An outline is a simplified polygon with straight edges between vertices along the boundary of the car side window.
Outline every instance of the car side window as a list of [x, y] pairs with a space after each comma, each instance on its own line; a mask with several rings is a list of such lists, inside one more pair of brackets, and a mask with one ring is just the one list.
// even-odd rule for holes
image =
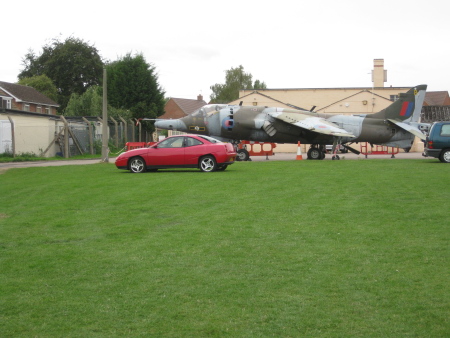
[[187, 140], [186, 145], [188, 147], [204, 144], [202, 142], [196, 139], [191, 137], [187, 137], [186, 140]]
[[162, 141], [158, 144], [158, 148], [179, 148], [183, 147], [184, 142], [184, 137], [175, 137], [173, 138], [168, 138]]
[[446, 124], [442, 125], [442, 126], [440, 135], [443, 136], [450, 136], [450, 124]]

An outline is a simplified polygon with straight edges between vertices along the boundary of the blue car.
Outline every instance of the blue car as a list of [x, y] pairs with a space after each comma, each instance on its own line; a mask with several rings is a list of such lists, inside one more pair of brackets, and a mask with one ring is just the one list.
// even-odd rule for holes
[[444, 163], [450, 163], [450, 121], [445, 122], [435, 122], [432, 126], [428, 135], [425, 142], [425, 147], [424, 151], [423, 156], [430, 157], [439, 158], [440, 161]]

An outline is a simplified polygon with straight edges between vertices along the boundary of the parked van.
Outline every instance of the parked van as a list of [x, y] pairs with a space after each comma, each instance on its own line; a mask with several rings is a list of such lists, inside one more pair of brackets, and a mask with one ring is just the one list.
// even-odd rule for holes
[[445, 122], [435, 122], [432, 126], [428, 135], [425, 142], [425, 147], [424, 151], [423, 156], [428, 156], [438, 158], [442, 162], [446, 163], [450, 163], [450, 121]]

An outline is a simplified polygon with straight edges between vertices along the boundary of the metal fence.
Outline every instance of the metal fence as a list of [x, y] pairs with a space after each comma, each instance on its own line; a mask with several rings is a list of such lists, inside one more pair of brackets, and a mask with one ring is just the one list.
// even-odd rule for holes
[[[69, 131], [69, 152], [70, 156], [74, 156], [86, 153], [95, 154], [101, 154], [102, 150], [102, 124], [101, 120], [92, 118], [83, 118], [73, 117], [66, 119]], [[119, 121], [113, 120], [108, 120], [108, 137], [110, 149], [118, 150], [124, 147], [127, 142], [132, 142], [143, 141], [148, 142], [152, 140], [153, 135], [142, 129], [140, 125], [136, 125], [136, 122], [132, 120], [127, 121], [123, 120]]]
[[450, 106], [424, 106], [422, 107], [421, 116], [421, 122], [424, 123], [432, 123], [438, 121], [450, 121]]
[[[3, 108], [0, 112], [0, 153], [10, 154], [14, 156], [22, 154], [32, 154], [47, 157], [59, 156], [68, 157], [85, 154], [101, 155], [102, 151], [102, 119], [97, 117], [69, 117], [25, 112]], [[156, 136], [145, 130], [137, 120], [118, 118], [110, 118], [107, 123], [108, 145], [111, 152], [117, 152], [124, 148], [127, 142], [152, 142]]]

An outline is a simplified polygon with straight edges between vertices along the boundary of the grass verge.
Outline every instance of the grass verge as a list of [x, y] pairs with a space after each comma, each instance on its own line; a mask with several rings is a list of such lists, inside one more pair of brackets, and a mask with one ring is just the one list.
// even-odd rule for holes
[[0, 175], [0, 258], [2, 270], [0, 277], [1, 310], [0, 331], [6, 336], [291, 336], [449, 336], [449, 225], [448, 221], [450, 166], [427, 160], [372, 160], [368, 161], [330, 161], [242, 162], [232, 165], [225, 172], [203, 173], [197, 170], [176, 170], [136, 175], [117, 170], [113, 164], [15, 169]]

